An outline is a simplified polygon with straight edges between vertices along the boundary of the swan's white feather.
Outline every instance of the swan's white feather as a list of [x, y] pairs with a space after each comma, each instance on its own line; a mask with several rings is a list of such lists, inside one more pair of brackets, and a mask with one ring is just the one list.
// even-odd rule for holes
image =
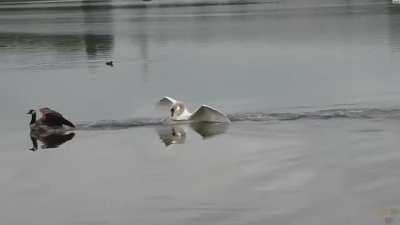
[[170, 97], [166, 96], [165, 96], [160, 100], [159, 101], [158, 105], [159, 103], [159, 105], [171, 107], [172, 105], [178, 103], [176, 102], [180, 102], [179, 101]]
[[192, 113], [187, 110], [186, 106], [183, 105], [184, 109], [184, 111], [178, 116], [172, 119], [179, 121], [183, 121], [190, 120], [190, 119], [192, 115]]

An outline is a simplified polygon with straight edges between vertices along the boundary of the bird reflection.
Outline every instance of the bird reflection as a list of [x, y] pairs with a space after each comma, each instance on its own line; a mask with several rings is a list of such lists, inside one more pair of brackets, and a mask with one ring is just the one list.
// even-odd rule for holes
[[162, 140], [166, 147], [167, 146], [174, 144], [183, 144], [185, 141], [186, 137], [186, 133], [183, 127], [176, 125], [172, 125], [174, 126], [161, 126], [157, 128], [157, 131], [161, 140]]
[[40, 149], [56, 148], [68, 141], [72, 139], [75, 135], [75, 133], [73, 132], [68, 132], [56, 130], [52, 130], [54, 131], [49, 131], [43, 132], [39, 134], [35, 133], [31, 133], [30, 137], [32, 142], [33, 147], [29, 150], [34, 151], [38, 150], [38, 139], [42, 144]]
[[186, 133], [185, 128], [190, 127], [194, 131], [200, 135], [204, 139], [206, 139], [218, 135], [225, 133], [227, 131], [229, 124], [223, 123], [217, 123], [201, 122], [199, 123], [193, 123], [188, 126], [184, 124], [179, 125], [175, 124], [176, 125], [171, 125], [161, 126], [157, 127], [157, 131], [160, 138], [165, 145], [165, 146], [169, 146], [175, 144], [184, 144], [186, 139]]
[[229, 124], [227, 123], [215, 123], [205, 122], [201, 122], [199, 123], [193, 123], [190, 125], [192, 129], [202, 136], [204, 139], [215, 136], [216, 135], [222, 134], [226, 132], [228, 128]]

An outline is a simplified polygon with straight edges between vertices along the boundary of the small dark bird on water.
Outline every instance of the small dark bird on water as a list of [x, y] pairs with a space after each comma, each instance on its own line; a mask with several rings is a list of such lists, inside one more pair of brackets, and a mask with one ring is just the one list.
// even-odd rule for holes
[[108, 66], [113, 67], [114, 65], [113, 61], [107, 61], [105, 64]]

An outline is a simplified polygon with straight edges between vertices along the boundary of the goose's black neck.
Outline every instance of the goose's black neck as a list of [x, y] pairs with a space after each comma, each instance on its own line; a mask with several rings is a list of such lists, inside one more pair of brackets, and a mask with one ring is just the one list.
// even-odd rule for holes
[[36, 121], [36, 114], [34, 111], [31, 115], [31, 118], [30, 125], [34, 124]]

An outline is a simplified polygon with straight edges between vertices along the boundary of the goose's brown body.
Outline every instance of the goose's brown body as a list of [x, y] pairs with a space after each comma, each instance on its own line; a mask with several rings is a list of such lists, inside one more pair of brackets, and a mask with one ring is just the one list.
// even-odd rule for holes
[[60, 127], [64, 125], [75, 128], [74, 127], [76, 126], [74, 124], [66, 119], [59, 113], [55, 111], [48, 108], [42, 108], [39, 110], [42, 114], [42, 117], [38, 120], [41, 124], [46, 125], [52, 127]]

